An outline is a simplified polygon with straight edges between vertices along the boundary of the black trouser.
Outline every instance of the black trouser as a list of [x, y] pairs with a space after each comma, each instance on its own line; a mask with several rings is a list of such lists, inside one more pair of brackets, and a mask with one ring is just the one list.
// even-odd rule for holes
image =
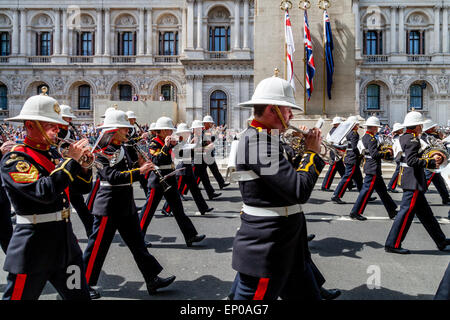
[[185, 214], [179, 193], [174, 185], [164, 193], [160, 185], [154, 188], [151, 188], [146, 202], [139, 215], [140, 224], [140, 228], [142, 231], [142, 235], [145, 236], [148, 227], [161, 199], [164, 196], [168, 203], [173, 213], [175, 219], [186, 241], [195, 236], [197, 232], [190, 218]]
[[387, 187], [389, 191], [390, 190], [395, 190], [397, 186], [398, 182], [400, 167], [400, 163], [398, 162], [396, 166], [396, 168], [392, 177]]
[[2, 186], [0, 188], [0, 245], [5, 254], [7, 250], [9, 243], [13, 233], [13, 228], [11, 220], [11, 205], [8, 198], [6, 193]]
[[91, 286], [96, 285], [101, 270], [111, 243], [118, 230], [120, 235], [130, 250], [136, 263], [144, 278], [146, 283], [159, 274], [163, 268], [158, 262], [153, 255], [150, 254], [145, 246], [139, 225], [138, 215], [134, 213], [129, 215], [119, 216], [94, 216], [93, 232], [89, 239], [87, 247], [84, 253], [83, 258], [86, 268], [86, 275], [87, 283]]
[[356, 184], [358, 191], [360, 191], [362, 187], [363, 181], [363, 179], [359, 164], [356, 164], [352, 165], [348, 164], [346, 165], [345, 166], [345, 173], [342, 177], [339, 183], [334, 192], [333, 197], [342, 198], [346, 191], [348, 186], [351, 182], [353, 180]]
[[146, 197], [147, 197], [148, 193], [148, 175], [143, 175], [141, 174], [139, 178], [139, 182], [141, 187], [143, 190]]
[[223, 188], [225, 183], [224, 179], [221, 174], [218, 168], [216, 161], [214, 160], [214, 161], [212, 164], [208, 164], [208, 166], [212, 173], [220, 188], [221, 189]]
[[7, 283], [3, 298], [5, 300], [37, 300], [42, 292], [47, 281], [50, 282], [64, 300], [90, 300], [90, 297], [86, 281], [83, 261], [81, 255], [65, 268], [57, 270], [50, 270], [46, 272], [27, 274], [15, 274], [9, 273], [7, 277]]
[[[196, 182], [196, 177], [192, 174], [186, 174], [178, 177], [178, 192], [185, 195], [187, 193], [183, 193], [183, 190], [190, 190], [190, 191], [200, 213], [205, 213], [208, 208], [208, 206]], [[168, 201], [166, 201], [163, 207], [163, 210], [168, 213], [172, 211]]]
[[91, 190], [87, 197], [86, 202], [87, 209], [90, 211], [92, 211], [94, 201], [97, 194], [98, 190], [100, 186], [100, 180], [97, 176], [97, 178], [94, 184], [93, 185]]
[[389, 194], [388, 194], [386, 186], [383, 179], [381, 175], [376, 175], [366, 174], [362, 188], [356, 201], [351, 211], [351, 214], [357, 214], [362, 215], [366, 207], [368, 200], [371, 196], [374, 190], [376, 191], [390, 216], [394, 214], [397, 206]]
[[345, 167], [342, 160], [341, 161], [337, 161], [330, 165], [322, 184], [322, 189], [324, 189], [329, 190], [336, 174], [338, 172], [341, 177], [345, 174]]
[[447, 189], [446, 184], [444, 180], [439, 172], [432, 172], [428, 170], [425, 170], [425, 174], [427, 182], [427, 184], [428, 188], [432, 181], [432, 183], [433, 183], [441, 197], [443, 202], [450, 202], [449, 193]]
[[201, 181], [206, 192], [210, 200], [211, 199], [212, 199], [215, 192], [215, 191], [211, 184], [207, 171], [207, 165], [204, 163], [200, 164], [197, 164], [193, 165], [193, 171], [194, 173], [197, 178], [197, 184], [201, 183], [199, 182]]
[[385, 246], [393, 248], [400, 248], [403, 241], [409, 229], [415, 215], [417, 216], [433, 240], [437, 245], [442, 243], [446, 239], [444, 234], [430, 207], [425, 197], [424, 192], [420, 192], [419, 190], [404, 190], [400, 209], [392, 226], [386, 241]]
[[92, 227], [94, 218], [87, 206], [84, 199], [83, 195], [71, 192], [70, 195], [70, 201], [73, 207], [76, 211], [77, 212], [79, 217], [83, 224], [88, 238], [92, 233]]
[[436, 293], [434, 300], [450, 300], [450, 263], [449, 263]]

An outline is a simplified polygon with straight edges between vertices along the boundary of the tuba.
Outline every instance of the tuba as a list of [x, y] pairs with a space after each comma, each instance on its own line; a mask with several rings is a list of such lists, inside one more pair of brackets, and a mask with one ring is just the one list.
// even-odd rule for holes
[[426, 159], [431, 159], [434, 155], [438, 154], [444, 158], [443, 164], [442, 162], [441, 167], [446, 167], [448, 164], [449, 155], [450, 155], [446, 146], [444, 142], [441, 140], [431, 136], [429, 136], [426, 138], [428, 145], [424, 150], [423, 153], [423, 158]]

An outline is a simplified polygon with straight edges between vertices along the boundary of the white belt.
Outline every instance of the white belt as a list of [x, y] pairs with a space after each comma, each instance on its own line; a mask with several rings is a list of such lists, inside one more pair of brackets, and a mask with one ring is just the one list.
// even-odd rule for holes
[[66, 220], [67, 222], [70, 215], [70, 208], [68, 208], [57, 212], [44, 214], [22, 215], [16, 215], [16, 224], [37, 224], [50, 222]]
[[267, 208], [249, 206], [245, 204], [243, 204], [242, 211], [248, 215], [265, 217], [284, 216], [288, 216], [294, 214], [299, 213], [303, 211], [301, 205], [298, 204], [289, 206], [281, 207], [265, 207]]
[[107, 181], [100, 181], [100, 186], [116, 187], [131, 186], [131, 184], [130, 183], [124, 184], [115, 184], [113, 185], [111, 184]]
[[401, 162], [400, 165], [402, 167], [411, 167], [406, 164], [408, 163], [405, 163]]
[[156, 169], [165, 170], [170, 169], [174, 169], [174, 165], [172, 164], [168, 165], [155, 166]]
[[240, 182], [247, 181], [251, 181], [260, 178], [254, 171], [250, 170], [246, 171], [236, 171], [232, 173], [231, 172], [230, 178], [232, 181], [237, 182], [242, 181]]
[[363, 156], [367, 159], [371, 159], [373, 158], [369, 155], [365, 155]]

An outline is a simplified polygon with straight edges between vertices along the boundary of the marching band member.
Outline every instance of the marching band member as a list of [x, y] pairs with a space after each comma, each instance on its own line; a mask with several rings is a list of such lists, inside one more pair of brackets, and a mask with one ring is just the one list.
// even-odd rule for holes
[[[60, 125], [69, 125], [62, 119], [60, 107], [56, 100], [46, 95], [43, 88], [43, 93], [26, 100], [18, 116], [6, 120], [23, 122], [27, 135], [23, 143], [16, 146], [3, 157], [1, 164], [1, 174], [4, 185], [16, 213], [16, 225], [8, 249], [3, 269], [9, 273], [3, 299], [8, 300], [37, 300], [48, 280], [53, 285], [63, 299], [90, 299], [87, 283], [83, 272], [84, 268], [81, 249], [73, 232], [70, 217], [69, 189], [75, 190], [81, 193], [87, 193], [91, 186], [92, 170], [81, 168], [80, 161], [89, 151], [87, 138], [70, 145], [65, 158], [50, 146], [56, 145]], [[69, 288], [67, 284], [68, 279], [72, 274], [68, 267], [79, 269], [80, 278], [80, 288]]]
[[[71, 190], [70, 195], [70, 201], [73, 207], [77, 212], [82, 223], [85, 229], [88, 238], [92, 232], [93, 221], [93, 217], [88, 209], [82, 194], [75, 191], [76, 190]], [[77, 135], [75, 131], [76, 130], [71, 121], [76, 118], [72, 111], [71, 107], [67, 105], [61, 105], [61, 115], [64, 121], [65, 121], [70, 125], [62, 125], [58, 134], [58, 138], [65, 139], [77, 140]], [[78, 135], [78, 138], [81, 139], [81, 135]]]
[[450, 240], [446, 238], [429, 205], [425, 197], [425, 193], [427, 188], [424, 171], [424, 168], [433, 169], [438, 168], [443, 161], [443, 157], [437, 154], [431, 159], [427, 159], [421, 158], [421, 144], [418, 138], [422, 131], [422, 127], [425, 122], [422, 115], [419, 112], [411, 111], [405, 117], [403, 125], [406, 129], [406, 133], [401, 136], [399, 141], [404, 154], [402, 158], [399, 180], [399, 185], [403, 190], [403, 195], [400, 209], [391, 228], [385, 244], [385, 251], [393, 253], [404, 254], [409, 254], [410, 251], [401, 247], [402, 241], [404, 240], [415, 215], [417, 216], [437, 246], [439, 250], [445, 250], [446, 246], [450, 244]]
[[[236, 300], [274, 300], [280, 297], [286, 299], [321, 299], [320, 288], [325, 280], [313, 263], [308, 247], [307, 238], [306, 221], [300, 204], [308, 200], [320, 173], [326, 163], [319, 157], [321, 138], [320, 130], [312, 129], [306, 139], [306, 151], [297, 169], [286, 159], [277, 131], [283, 131], [293, 116], [291, 109], [302, 109], [295, 104], [292, 86], [286, 81], [275, 76], [259, 82], [251, 101], [240, 104], [244, 106], [253, 106], [255, 118], [248, 129], [243, 133], [239, 142], [236, 173], [243, 200], [243, 207], [241, 213], [241, 225], [235, 237], [233, 247], [232, 266], [237, 272], [230, 297]], [[334, 291], [331, 298], [338, 296], [339, 291]]]
[[[145, 174], [153, 169], [153, 164], [140, 159], [138, 168], [133, 168], [132, 157], [123, 145], [128, 140], [127, 135], [131, 126], [124, 111], [117, 110], [107, 112], [103, 126], [99, 128], [115, 128], [119, 129], [114, 135], [111, 143], [107, 149], [108, 153], [118, 152], [119, 156], [115, 164], [110, 165], [109, 160], [101, 156], [97, 157], [104, 167], [97, 172], [100, 180], [100, 187], [94, 201], [92, 212], [94, 219], [93, 233], [89, 238], [83, 257], [86, 268], [86, 278], [89, 286], [95, 286], [113, 238], [117, 230], [132, 253], [135, 261], [145, 280], [149, 295], [155, 294], [157, 289], [167, 287], [175, 280], [175, 276], [161, 279], [158, 275], [163, 269], [156, 259], [146, 249], [141, 232], [133, 195], [133, 181], [137, 181], [140, 174]], [[91, 298], [99, 298], [100, 294], [90, 287]]]
[[[204, 141], [206, 145], [214, 144], [216, 137], [212, 135], [212, 129], [215, 124], [213, 119], [210, 115], [206, 115], [203, 119], [204, 130], [202, 136]], [[214, 147], [211, 151], [212, 162], [207, 163], [208, 167], [216, 180], [221, 190], [229, 185], [229, 183], [225, 183], [224, 179], [221, 174], [219, 170], [216, 162], [214, 157], [215, 155], [215, 150]]]
[[[425, 176], [427, 183], [427, 188], [432, 182], [437, 190], [442, 200], [442, 204], [446, 205], [450, 203], [449, 191], [448, 190], [445, 182], [442, 176], [439, 172], [433, 172], [425, 168]], [[438, 125], [431, 120], [426, 120], [426, 122], [424, 125], [423, 132], [420, 138], [428, 145], [428, 137], [432, 137], [436, 139], [441, 140], [441, 138], [438, 132], [436, 132], [436, 128]]]
[[[180, 196], [177, 190], [177, 184], [175, 176], [171, 176], [165, 180], [170, 187], [165, 190], [158, 174], [152, 171], [149, 177], [149, 191], [147, 200], [140, 213], [140, 227], [144, 236], [159, 203], [164, 195], [172, 211], [176, 221], [182, 232], [187, 246], [191, 247], [193, 243], [202, 241], [206, 235], [199, 235], [190, 218], [185, 214]], [[171, 119], [167, 117], [162, 117], [158, 119], [154, 128], [157, 134], [150, 144], [150, 148], [151, 160], [155, 165], [159, 167], [161, 175], [164, 176], [173, 172], [174, 168], [172, 157], [172, 150], [178, 142], [172, 136], [173, 131], [176, 130]]]
[[400, 123], [394, 123], [393, 128], [392, 134], [393, 136], [393, 152], [394, 152], [393, 156], [395, 160], [396, 164], [396, 168], [392, 177], [387, 187], [388, 192], [395, 193], [399, 193], [396, 189], [399, 175], [400, 167], [400, 160], [402, 153], [400, 148], [399, 139], [402, 134], [403, 134], [404, 130], [404, 129]]
[[[3, 183], [1, 183], [0, 188], [0, 246], [4, 252], [6, 254], [9, 243], [13, 233], [13, 227], [11, 219], [11, 204], [6, 193]], [[5, 136], [0, 148], [0, 161], [3, 156], [7, 154], [16, 143], [13, 141], [8, 140]]]
[[366, 205], [374, 190], [376, 191], [387, 211], [390, 219], [394, 218], [396, 214], [396, 210], [397, 206], [388, 193], [382, 176], [381, 163], [381, 159], [388, 159], [392, 157], [392, 152], [389, 150], [381, 151], [378, 141], [375, 137], [381, 127], [380, 120], [376, 117], [373, 116], [368, 118], [364, 126], [366, 129], [366, 133], [362, 138], [360, 143], [362, 144], [362, 154], [364, 157], [364, 166], [363, 166], [365, 174], [364, 182], [358, 197], [350, 213], [350, 218], [362, 221], [367, 220], [363, 215]]

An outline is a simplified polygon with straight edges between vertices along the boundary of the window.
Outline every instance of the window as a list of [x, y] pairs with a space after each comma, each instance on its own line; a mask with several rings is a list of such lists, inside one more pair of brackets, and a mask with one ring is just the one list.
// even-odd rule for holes
[[136, 47], [135, 42], [136, 36], [135, 32], [119, 32], [118, 53], [119, 55], [126, 56], [131, 56], [136, 55]]
[[383, 54], [382, 42], [382, 31], [367, 31], [364, 35], [365, 38], [364, 43], [364, 54], [369, 55], [379, 55]]
[[82, 33], [76, 35], [79, 37], [78, 44], [78, 52], [77, 54], [81, 56], [89, 56], [93, 55], [94, 38], [94, 34], [91, 32], [80, 32]]
[[166, 84], [161, 87], [161, 94], [164, 98], [164, 101], [173, 101], [174, 93], [174, 87], [170, 84]]
[[50, 32], [43, 32], [37, 34], [37, 40], [38, 38], [37, 45], [37, 55], [44, 56], [48, 56], [52, 55], [52, 36]]
[[178, 55], [178, 32], [160, 32], [159, 35], [159, 55]]
[[10, 55], [10, 36], [8, 32], [1, 32], [0, 35], [0, 56], [6, 56]]
[[378, 110], [380, 109], [380, 86], [375, 84], [372, 84], [367, 87], [367, 109]]
[[412, 85], [410, 88], [410, 108], [416, 108], [414, 109], [419, 110], [423, 109], [423, 86], [419, 85], [415, 84], [417, 85]]
[[45, 87], [47, 88], [47, 95], [50, 95], [50, 91], [48, 85], [44, 84], [40, 85], [37, 88], [37, 93], [38, 95], [42, 93], [42, 88]]
[[211, 96], [210, 105], [210, 112], [215, 122], [218, 126], [227, 124], [226, 123], [227, 113], [227, 98], [226, 94], [222, 91], [214, 91]]
[[209, 51], [229, 51], [230, 49], [230, 28], [228, 27], [210, 27], [209, 30]]
[[78, 107], [79, 109], [83, 109], [90, 110], [91, 106], [91, 99], [90, 86], [88, 85], [82, 85], [78, 87], [78, 99], [79, 103]]
[[407, 34], [407, 50], [408, 54], [417, 55], [421, 55], [425, 54], [425, 42], [424, 31], [408, 31]]
[[130, 85], [125, 85], [121, 84], [123, 85], [119, 85], [119, 100], [122, 101], [132, 101], [132, 89]]
[[7, 92], [7, 88], [5, 85], [1, 85], [0, 83], [0, 110], [7, 110], [8, 103]]

